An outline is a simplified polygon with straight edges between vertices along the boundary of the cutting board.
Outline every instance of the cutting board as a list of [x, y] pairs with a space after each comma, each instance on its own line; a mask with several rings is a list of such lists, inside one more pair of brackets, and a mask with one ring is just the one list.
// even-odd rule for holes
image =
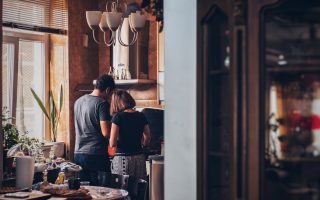
[[23, 200], [45, 200], [50, 198], [51, 196], [50, 194], [46, 194], [35, 192], [24, 192], [24, 193], [29, 195], [29, 197], [25, 198], [19, 198], [5, 197], [4, 195], [0, 195], [0, 200], [20, 200], [18, 199]]

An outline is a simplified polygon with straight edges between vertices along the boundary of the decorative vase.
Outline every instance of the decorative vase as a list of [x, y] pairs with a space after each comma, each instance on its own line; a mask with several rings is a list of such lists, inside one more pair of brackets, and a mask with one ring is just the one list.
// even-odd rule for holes
[[48, 158], [49, 156], [49, 155], [51, 148], [53, 148], [54, 154], [57, 157], [63, 157], [64, 155], [65, 149], [64, 151], [65, 147], [64, 142], [48, 142], [50, 143], [45, 143], [45, 145], [43, 147], [43, 153], [45, 158]]
[[55, 156], [59, 158], [59, 157], [63, 157], [64, 155], [64, 149], [65, 147], [64, 142], [53, 142], [53, 148]]
[[51, 149], [53, 146], [53, 144], [51, 143], [45, 143], [42, 148], [43, 152], [43, 156], [46, 158], [49, 158], [49, 154]]

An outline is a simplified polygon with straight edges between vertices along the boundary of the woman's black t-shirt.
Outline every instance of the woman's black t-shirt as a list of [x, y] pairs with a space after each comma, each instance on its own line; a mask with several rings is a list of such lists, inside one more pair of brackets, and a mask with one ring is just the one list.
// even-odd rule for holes
[[126, 154], [133, 154], [137, 153], [142, 152], [141, 141], [143, 136], [144, 126], [148, 123], [146, 118], [143, 113], [137, 111], [135, 112], [120, 112], [114, 115], [111, 121], [113, 123], [119, 126], [119, 132], [117, 142], [117, 153]]

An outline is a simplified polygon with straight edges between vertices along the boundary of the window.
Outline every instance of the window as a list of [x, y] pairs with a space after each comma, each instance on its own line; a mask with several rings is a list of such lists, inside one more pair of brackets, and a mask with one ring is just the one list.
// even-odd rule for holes
[[[52, 78], [49, 74], [49, 57], [51, 58], [51, 66], [53, 61], [58, 62], [54, 59], [57, 55], [54, 49], [55, 41], [49, 41], [49, 35], [52, 40], [53, 35], [47, 33], [52, 33], [61, 35], [65, 35], [68, 27], [67, 12], [67, 1], [63, 0], [3, 0], [3, 10], [2, 17], [3, 31], [4, 35], [3, 40], [3, 57], [2, 76], [3, 80], [2, 85], [3, 95], [2, 97], [3, 105], [8, 108], [10, 116], [14, 117], [13, 121], [17, 126], [20, 131], [28, 131], [30, 136], [36, 137], [41, 139], [45, 137], [45, 130], [50, 129], [45, 124], [44, 116], [41, 110], [31, 94], [30, 88], [33, 88], [42, 100], [46, 99], [51, 81], [53, 82], [52, 87], [56, 85], [55, 79], [55, 63], [52, 67]], [[49, 51], [54, 52], [55, 57], [49, 55]], [[66, 51], [60, 52], [65, 55]], [[49, 76], [53, 79], [49, 81]], [[49, 42], [52, 48], [50, 50]]]
[[31, 137], [43, 138], [44, 128], [44, 117], [39, 107], [33, 97], [29, 88], [33, 88], [43, 101], [45, 98], [46, 87], [45, 78], [47, 70], [46, 63], [47, 36], [44, 34], [41, 35], [4, 31], [3, 50], [3, 59], [2, 76], [3, 82], [2, 86], [3, 92], [3, 98], [2, 96], [3, 106], [7, 107], [10, 115], [14, 117], [13, 121], [17, 126], [20, 131], [27, 131]]
[[67, 27], [67, 4], [65, 0], [7, 0], [3, 0], [3, 26], [19, 28], [20, 29], [34, 30], [42, 32], [59, 33], [66, 33]]

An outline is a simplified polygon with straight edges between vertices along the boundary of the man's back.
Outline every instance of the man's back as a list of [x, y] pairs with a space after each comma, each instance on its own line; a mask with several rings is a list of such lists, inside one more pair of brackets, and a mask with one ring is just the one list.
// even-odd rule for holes
[[107, 147], [108, 143], [106, 138], [103, 137], [100, 126], [100, 121], [110, 121], [109, 106], [108, 102], [103, 99], [102, 97], [90, 95], [84, 95], [77, 100], [74, 107], [75, 124], [76, 134], [75, 153], [84, 154], [107, 154]]

